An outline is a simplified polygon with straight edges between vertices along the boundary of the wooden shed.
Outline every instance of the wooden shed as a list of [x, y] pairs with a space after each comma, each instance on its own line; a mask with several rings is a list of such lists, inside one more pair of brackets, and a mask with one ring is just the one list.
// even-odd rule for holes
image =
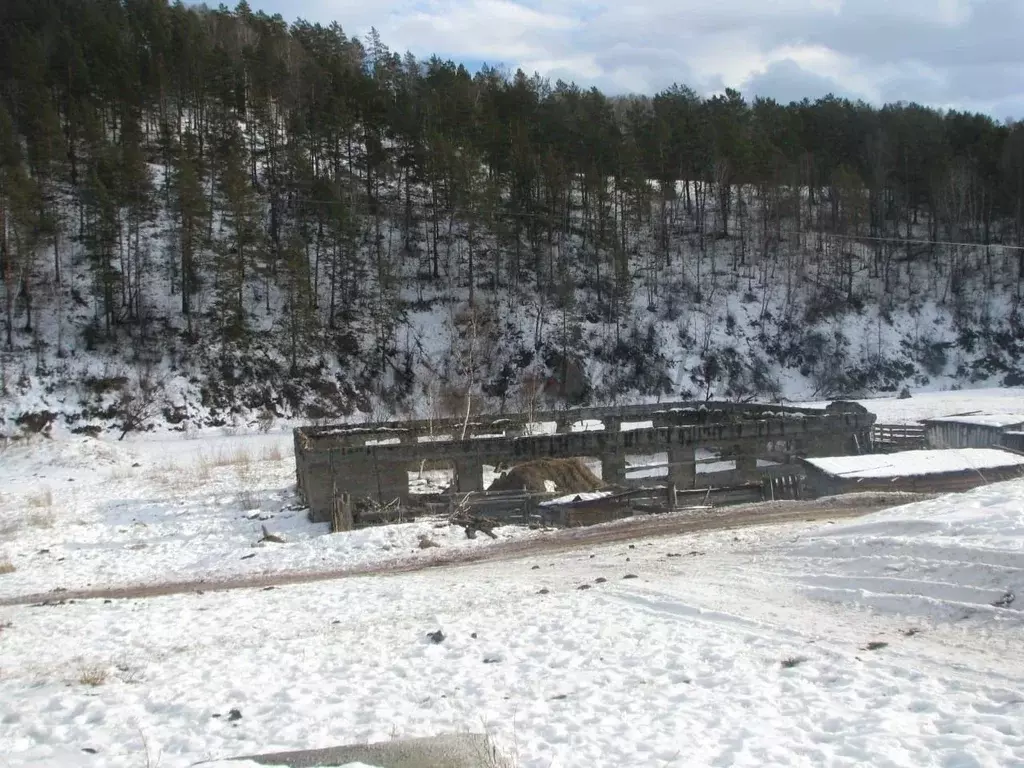
[[1018, 452], [1024, 453], [1024, 431], [1007, 430], [1001, 435], [1001, 447]]
[[981, 448], [1000, 445], [1003, 432], [1024, 430], [1024, 414], [992, 414], [975, 412], [928, 419], [923, 421], [925, 427], [928, 447], [934, 449], [961, 448]]
[[941, 450], [920, 450], [886, 454], [804, 459], [807, 488], [814, 497], [856, 492], [901, 491], [924, 493], [958, 492], [991, 483], [1024, 476], [1024, 455], [996, 448], [968, 448]]

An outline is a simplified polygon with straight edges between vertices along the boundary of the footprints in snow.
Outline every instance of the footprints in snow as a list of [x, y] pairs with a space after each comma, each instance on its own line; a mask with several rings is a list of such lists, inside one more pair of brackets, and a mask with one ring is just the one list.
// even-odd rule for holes
[[[804, 656], [794, 656], [785, 658], [780, 661], [780, 666], [785, 669], [792, 669], [810, 660]], [[879, 651], [889, 647], [889, 643], [885, 641], [877, 640], [869, 642], [859, 650], [871, 652]], [[902, 632], [903, 636], [910, 637], [919, 634], [920, 630], [916, 628], [910, 628]], [[856, 660], [861, 661], [860, 656], [854, 656]]]
[[[589, 583], [582, 583], [575, 588], [579, 591], [587, 591], [594, 587]], [[622, 576], [622, 580], [634, 580], [640, 577], [634, 573], [627, 573]], [[705, 553], [701, 551], [692, 550], [685, 554], [692, 557], [703, 556]], [[594, 579], [594, 584], [603, 584], [608, 582], [608, 578], [602, 576]], [[666, 558], [678, 558], [683, 557], [683, 553], [666, 553]], [[543, 595], [547, 595], [552, 592], [549, 588], [545, 587], [538, 590], [538, 594]], [[541, 570], [541, 565], [534, 564], [530, 567], [532, 571]], [[629, 543], [628, 550], [635, 550], [637, 545]], [[589, 554], [588, 559], [592, 560], [596, 558], [596, 554]], [[625, 562], [631, 562], [631, 558], [627, 556]], [[649, 542], [646, 546], [653, 546]], [[555, 566], [552, 562], [551, 566]]]

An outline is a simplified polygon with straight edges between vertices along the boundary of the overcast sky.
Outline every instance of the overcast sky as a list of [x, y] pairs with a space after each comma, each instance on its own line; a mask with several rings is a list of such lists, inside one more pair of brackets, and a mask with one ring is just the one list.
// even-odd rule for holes
[[1024, 118], [1024, 0], [618, 0], [604, 4], [590, 0], [375, 0], [249, 0], [253, 9], [321, 22], [338, 21], [349, 35], [363, 36], [374, 25], [390, 49], [425, 57], [435, 53], [475, 68], [482, 62], [597, 87], [610, 94], [636, 92], [652, 94], [678, 81], [706, 94], [734, 86], [747, 96], [764, 95], [783, 101], [820, 97], [829, 92], [878, 104], [900, 100], [989, 113], [997, 119]]

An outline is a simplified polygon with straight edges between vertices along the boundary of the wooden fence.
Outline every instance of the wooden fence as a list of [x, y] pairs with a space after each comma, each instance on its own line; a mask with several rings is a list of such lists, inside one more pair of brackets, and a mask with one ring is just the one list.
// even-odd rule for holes
[[890, 424], [874, 424], [871, 430], [871, 450], [875, 453], [886, 453], [919, 449], [927, 448], [926, 428], [922, 425], [914, 424], [895, 425]]
[[806, 498], [803, 475], [793, 473], [764, 475], [761, 481], [737, 485], [679, 490], [671, 483], [620, 491], [596, 498], [580, 493], [579, 499], [557, 504], [542, 504], [551, 499], [552, 494], [520, 491], [435, 495], [414, 508], [385, 507], [371, 512], [359, 511], [349, 493], [338, 494], [335, 498], [331, 523], [332, 532], [348, 531], [358, 527], [411, 520], [425, 516], [454, 516], [457, 511], [492, 520], [500, 524], [574, 526], [591, 525], [637, 515], [660, 514], [679, 509], [722, 506], [776, 500]]
[[340, 494], [335, 493], [333, 503], [331, 521], [331, 532], [334, 533], [353, 530], [354, 526], [353, 506], [350, 494], [346, 493]]
[[805, 478], [802, 474], [789, 474], [787, 475], [765, 476], [762, 482], [762, 499], [765, 501], [800, 500], [807, 497]]

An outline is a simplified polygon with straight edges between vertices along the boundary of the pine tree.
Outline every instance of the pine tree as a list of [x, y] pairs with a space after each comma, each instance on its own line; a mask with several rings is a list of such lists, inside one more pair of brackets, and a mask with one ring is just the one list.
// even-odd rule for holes
[[145, 331], [146, 315], [144, 309], [143, 287], [150, 268], [148, 244], [142, 242], [142, 227], [153, 216], [153, 182], [146, 159], [141, 128], [137, 115], [128, 112], [122, 119], [118, 197], [123, 209], [126, 227], [121, 272], [125, 274], [124, 299], [128, 320], [142, 324]]
[[31, 278], [39, 232], [40, 192], [38, 186], [26, 171], [12, 120], [5, 104], [0, 100], [0, 272], [5, 288], [5, 341], [8, 348], [14, 347], [15, 306], [19, 298], [26, 312], [25, 332], [30, 333], [33, 329]]
[[117, 267], [119, 249], [121, 242], [121, 226], [117, 193], [119, 187], [117, 150], [110, 145], [100, 145], [93, 150], [82, 192], [83, 212], [83, 225], [81, 239], [87, 255], [94, 288], [94, 321], [102, 324], [103, 332], [108, 339], [112, 338], [115, 326], [119, 321], [115, 296], [119, 293], [122, 276]]
[[247, 340], [249, 330], [245, 300], [246, 279], [254, 268], [258, 251], [261, 247], [258, 225], [258, 209], [251, 185], [242, 135], [234, 124], [225, 124], [217, 156], [217, 189], [223, 205], [223, 216], [221, 236], [216, 246], [216, 259], [215, 296], [213, 309], [223, 337], [226, 341], [241, 342]]
[[305, 353], [316, 339], [316, 314], [311, 290], [310, 267], [307, 249], [307, 241], [297, 229], [288, 236], [282, 255], [282, 263], [285, 281], [285, 291], [286, 303], [281, 316], [281, 323], [286, 341], [285, 347], [291, 375], [297, 375], [300, 356], [300, 352]]
[[209, 215], [202, 186], [196, 143], [190, 132], [186, 134], [177, 154], [173, 188], [174, 208], [177, 220], [178, 278], [181, 295], [181, 309], [189, 336], [193, 335], [194, 309], [193, 300], [200, 287], [199, 265], [197, 257], [205, 247], [206, 220]]

